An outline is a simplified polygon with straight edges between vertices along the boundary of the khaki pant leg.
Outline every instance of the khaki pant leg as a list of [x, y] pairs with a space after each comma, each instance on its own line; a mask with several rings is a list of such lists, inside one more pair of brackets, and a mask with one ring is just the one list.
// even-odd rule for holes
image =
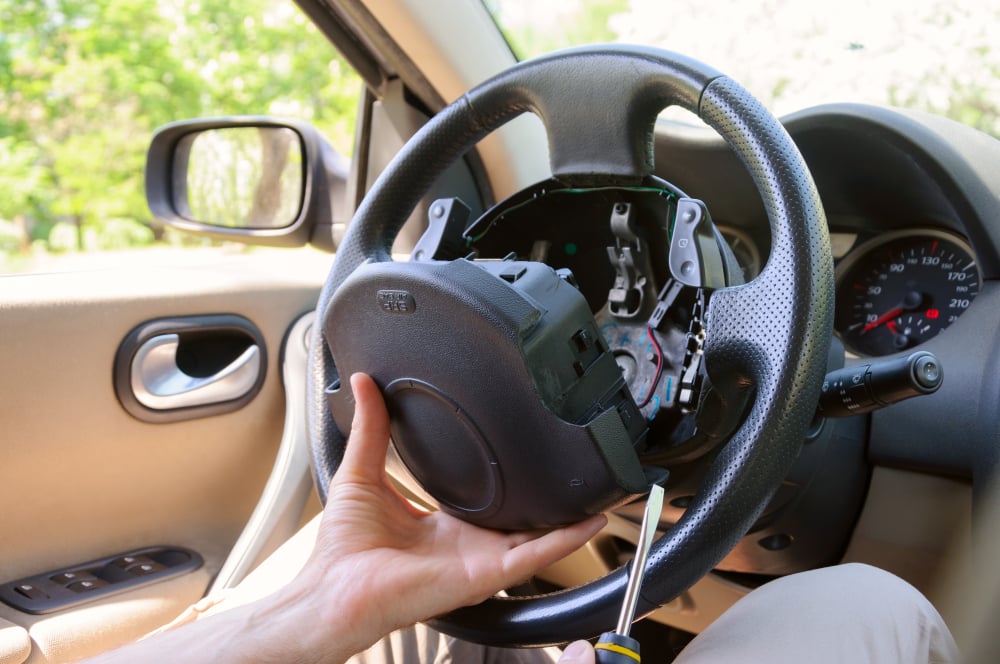
[[955, 662], [959, 659], [956, 644], [939, 613], [921, 593], [898, 577], [873, 567], [860, 564], [848, 564], [791, 575], [765, 584], [739, 601], [688, 645], [676, 660], [677, 664], [720, 664], [732, 662], [803, 663], [906, 664]]

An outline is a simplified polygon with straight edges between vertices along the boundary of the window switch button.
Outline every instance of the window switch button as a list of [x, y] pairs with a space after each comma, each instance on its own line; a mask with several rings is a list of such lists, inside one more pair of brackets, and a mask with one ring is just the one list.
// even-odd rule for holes
[[158, 572], [167, 569], [166, 567], [156, 562], [151, 561], [137, 563], [127, 568], [127, 571], [134, 576], [144, 576]]
[[98, 578], [91, 578], [77, 581], [68, 585], [67, 588], [73, 592], [82, 593], [91, 591], [101, 587], [109, 585], [108, 582]]
[[64, 572], [50, 577], [54, 583], [65, 586], [66, 585], [77, 581], [86, 580], [91, 580], [95, 577], [89, 573], [85, 572], [71, 572]]
[[23, 583], [15, 587], [16, 592], [31, 600], [41, 600], [48, 599], [48, 595], [43, 591], [37, 588], [35, 585], [27, 583]]
[[126, 555], [113, 560], [110, 564], [118, 568], [126, 569], [138, 563], [151, 563], [152, 561], [150, 558], [144, 555]]

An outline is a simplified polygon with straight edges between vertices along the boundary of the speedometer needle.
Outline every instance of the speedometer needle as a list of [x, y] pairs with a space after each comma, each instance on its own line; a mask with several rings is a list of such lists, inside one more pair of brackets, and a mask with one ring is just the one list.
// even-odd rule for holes
[[904, 307], [898, 306], [880, 316], [875, 320], [869, 323], [862, 328], [861, 334], [864, 334], [873, 329], [904, 312]]
[[899, 315], [905, 311], [911, 311], [920, 307], [926, 297], [919, 291], [912, 290], [904, 294], [899, 303], [890, 310], [864, 326], [861, 330], [860, 336], [876, 328]]

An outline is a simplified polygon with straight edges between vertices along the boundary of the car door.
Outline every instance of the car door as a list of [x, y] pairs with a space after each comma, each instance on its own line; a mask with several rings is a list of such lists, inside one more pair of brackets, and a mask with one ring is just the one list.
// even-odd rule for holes
[[[33, 649], [52, 662], [94, 652], [139, 636], [166, 621], [202, 596], [242, 529], [264, 486], [281, 441], [285, 400], [279, 363], [281, 344], [294, 320], [313, 307], [324, 270], [321, 262], [306, 270], [281, 256], [271, 268], [254, 255], [254, 260], [210, 261], [179, 266], [114, 268], [84, 272], [10, 276], [0, 279], [3, 338], [0, 354], [4, 369], [0, 389], [4, 426], [0, 483], [4, 552], [0, 559], [0, 579], [7, 581], [43, 576], [93, 561], [115, 559], [154, 546], [194, 552], [204, 562], [191, 572], [128, 590], [127, 602], [117, 595], [34, 616], [5, 605], [0, 606], [0, 618], [29, 629]], [[139, 419], [124, 408], [114, 388], [113, 371], [120, 343], [136, 328], [152, 321], [183, 318], [197, 330], [206, 316], [237, 316], [258, 331], [260, 390], [241, 407], [223, 414], [161, 422]], [[41, 590], [54, 599], [80, 600], [86, 587], [72, 589], [78, 596], [53, 591], [54, 585]]]
[[[311, 489], [303, 432], [306, 341], [314, 307], [333, 255], [313, 248], [255, 248], [177, 233], [154, 220], [143, 197], [142, 161], [156, 125], [196, 116], [291, 115], [312, 125], [351, 171], [329, 200], [335, 241], [367, 187], [441, 99], [421, 99], [369, 50], [345, 47], [350, 64], [326, 41], [341, 33], [320, 19], [325, 36], [291, 3], [215, 0], [176, 6], [123, 2], [78, 3], [68, 0], [43, 7], [0, 2], [8, 39], [0, 40], [0, 52], [14, 76], [0, 76], [0, 155], [0, 249], [0, 414], [3, 424], [0, 436], [0, 661], [72, 661], [133, 640], [168, 622], [208, 592], [232, 585], [320, 506]], [[460, 193], [475, 211], [489, 202], [481, 169], [462, 162], [447, 177], [447, 191]], [[421, 235], [428, 201], [415, 210], [396, 247], [404, 254]], [[508, 138], [506, 148], [492, 151], [500, 174], [514, 142]], [[503, 196], [524, 173], [493, 189]], [[317, 4], [302, 2], [307, 14], [316, 15]], [[486, 62], [493, 71], [510, 62]]]
[[[260, 498], [281, 449], [287, 412], [303, 412], [301, 382], [282, 378], [288, 365], [303, 371], [307, 324], [294, 324], [313, 308], [333, 256], [311, 248], [250, 250], [242, 245], [186, 238], [157, 224], [144, 204], [141, 163], [156, 123], [182, 118], [184, 94], [211, 101], [199, 113], [295, 112], [293, 90], [268, 87], [290, 58], [321, 59], [315, 104], [344, 107], [333, 116], [310, 118], [327, 134], [342, 154], [351, 151], [360, 81], [292, 3], [245, 2], [238, 12], [226, 2], [178, 5], [176, 17], [157, 4], [64, 2], [42, 8], [3, 3], [5, 73], [0, 98], [2, 229], [15, 238], [4, 245], [0, 288], [0, 422], [0, 661], [70, 661], [130, 641], [165, 623], [200, 598], [217, 578]], [[271, 541], [258, 541], [224, 577], [242, 574], [319, 505], [311, 493], [306, 462], [300, 455], [280, 514], [270, 514]], [[225, 33], [211, 44], [243, 62], [240, 75], [254, 94], [227, 106], [233, 83], [196, 66], [198, 53], [170, 50], [172, 43], [194, 44], [200, 22], [202, 35]], [[203, 52], [203, 61], [225, 68], [225, 52]], [[105, 251], [123, 231], [125, 251]], [[48, 103], [59, 96], [68, 101], [58, 109]], [[284, 94], [285, 108], [270, 105]]]

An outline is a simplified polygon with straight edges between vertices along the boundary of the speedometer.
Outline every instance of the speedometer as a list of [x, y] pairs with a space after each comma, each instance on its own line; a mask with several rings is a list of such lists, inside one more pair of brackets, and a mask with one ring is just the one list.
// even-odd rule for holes
[[885, 234], [868, 242], [852, 252], [838, 268], [835, 328], [849, 350], [862, 355], [884, 355], [910, 348], [941, 332], [958, 318], [970, 305], [979, 290], [980, 276], [970, 248], [958, 237], [936, 230]]

